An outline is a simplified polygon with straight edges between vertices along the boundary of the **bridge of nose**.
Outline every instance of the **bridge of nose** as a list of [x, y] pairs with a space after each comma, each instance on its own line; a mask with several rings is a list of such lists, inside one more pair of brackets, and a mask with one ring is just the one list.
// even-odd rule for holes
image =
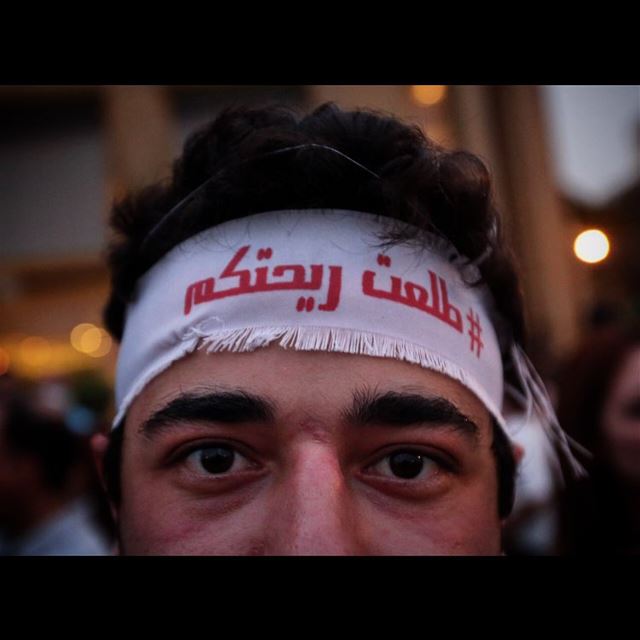
[[358, 553], [359, 541], [357, 522], [357, 506], [348, 475], [338, 450], [332, 441], [319, 441], [308, 437], [300, 438], [289, 455], [288, 463], [279, 475], [278, 481], [274, 484], [268, 518], [268, 540], [272, 553], [345, 554]]

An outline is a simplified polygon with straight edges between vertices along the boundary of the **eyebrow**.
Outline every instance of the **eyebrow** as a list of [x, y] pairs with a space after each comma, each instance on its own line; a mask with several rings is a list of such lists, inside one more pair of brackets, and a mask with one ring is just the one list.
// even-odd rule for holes
[[[393, 391], [378, 393], [367, 388], [354, 391], [351, 407], [342, 412], [342, 418], [346, 423], [356, 427], [382, 425], [399, 427], [416, 425], [452, 428], [477, 443], [479, 430], [474, 421], [464, 414], [451, 402], [443, 397]], [[229, 390], [200, 393], [187, 393], [177, 396], [145, 420], [139, 429], [142, 434], [150, 438], [182, 422], [221, 422], [229, 424], [239, 424], [245, 422], [260, 423], [265, 425], [276, 422], [275, 403], [264, 397], [252, 394], [244, 390]]]
[[139, 431], [149, 438], [165, 429], [174, 426], [180, 422], [221, 422], [233, 424], [248, 422], [267, 424], [274, 421], [275, 411], [271, 402], [264, 398], [247, 392], [243, 390], [233, 390], [202, 393], [190, 393], [182, 394], [172, 400], [162, 408], [156, 411], [142, 424]]
[[342, 414], [345, 421], [356, 426], [388, 425], [401, 427], [414, 425], [445, 426], [458, 431], [474, 442], [478, 440], [479, 429], [475, 422], [457, 408], [451, 401], [439, 396], [426, 396], [421, 394], [390, 391], [382, 393], [377, 393], [367, 389], [361, 389], [354, 393], [353, 406]]

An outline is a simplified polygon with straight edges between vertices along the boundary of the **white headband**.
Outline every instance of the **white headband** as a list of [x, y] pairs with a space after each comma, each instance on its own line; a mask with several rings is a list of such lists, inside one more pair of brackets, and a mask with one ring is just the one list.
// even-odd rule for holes
[[405, 360], [450, 376], [471, 390], [502, 425], [503, 372], [498, 342], [487, 308], [489, 301], [485, 287], [469, 287], [460, 276], [463, 260], [450, 244], [437, 236], [413, 229], [418, 241], [381, 248], [385, 231], [399, 222], [367, 213], [337, 210], [307, 210], [262, 213], [222, 224], [198, 234], [173, 249], [139, 280], [137, 300], [129, 306], [117, 369], [116, 388], [117, 415], [113, 425], [120, 423], [131, 403], [144, 387], [169, 365], [201, 346], [211, 351], [250, 351], [273, 342], [299, 350], [322, 350]]
[[[405, 360], [456, 379], [476, 395], [508, 435], [513, 436], [514, 423], [503, 418], [503, 367], [492, 300], [486, 285], [469, 284], [480, 281], [479, 271], [446, 240], [395, 220], [359, 211], [307, 209], [269, 212], [233, 220], [208, 229], [176, 246], [138, 281], [136, 299], [128, 307], [116, 374], [116, 412], [114, 427], [121, 423], [131, 403], [150, 381], [175, 362], [195, 350], [247, 352], [274, 343], [296, 350], [338, 352]], [[527, 420], [535, 409], [542, 416], [549, 436], [560, 444], [577, 476], [584, 470], [571, 453], [566, 436], [560, 428], [541, 381], [519, 346], [512, 344], [506, 348], [522, 388], [507, 390], [526, 407]], [[409, 228], [412, 242], [385, 243], [387, 231]]]

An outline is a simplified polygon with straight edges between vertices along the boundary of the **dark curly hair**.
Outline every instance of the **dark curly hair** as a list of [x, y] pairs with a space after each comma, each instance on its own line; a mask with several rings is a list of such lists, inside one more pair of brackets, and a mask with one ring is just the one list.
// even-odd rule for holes
[[[153, 185], [113, 206], [111, 224], [115, 235], [108, 252], [113, 286], [104, 314], [105, 324], [116, 340], [122, 338], [126, 305], [134, 298], [137, 279], [173, 247], [202, 230], [233, 219], [267, 211], [285, 209], [334, 208], [365, 211], [412, 224], [446, 237], [463, 255], [472, 260], [483, 256], [480, 267], [482, 277], [492, 292], [498, 310], [513, 338], [522, 344], [525, 338], [522, 300], [514, 262], [503, 236], [502, 224], [493, 204], [490, 175], [482, 160], [467, 151], [448, 151], [429, 139], [418, 126], [409, 125], [392, 116], [368, 110], [345, 111], [332, 103], [325, 103], [306, 116], [286, 106], [236, 107], [225, 109], [215, 120], [188, 138], [181, 157], [174, 162], [171, 178], [165, 183]], [[493, 448], [504, 453], [501, 497], [501, 514], [510, 511], [513, 495], [514, 464], [509, 447], [500, 442]], [[355, 160], [356, 164], [335, 153], [319, 148], [305, 148], [274, 154], [278, 149], [311, 144], [329, 146]], [[197, 194], [172, 214], [170, 224], [159, 223], [174, 207], [198, 188]], [[391, 232], [389, 241], [412, 240]], [[494, 428], [494, 439], [506, 438], [499, 428]]]

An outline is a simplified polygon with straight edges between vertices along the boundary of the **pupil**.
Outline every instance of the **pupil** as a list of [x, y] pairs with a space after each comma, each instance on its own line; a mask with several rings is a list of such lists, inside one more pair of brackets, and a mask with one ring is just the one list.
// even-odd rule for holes
[[222, 446], [218, 446], [201, 450], [200, 459], [201, 463], [204, 469], [212, 474], [223, 473], [229, 470], [233, 465], [235, 454], [231, 448]]
[[390, 456], [390, 467], [395, 476], [408, 479], [416, 477], [421, 472], [424, 463], [423, 458], [419, 454], [408, 452], [400, 452]]

